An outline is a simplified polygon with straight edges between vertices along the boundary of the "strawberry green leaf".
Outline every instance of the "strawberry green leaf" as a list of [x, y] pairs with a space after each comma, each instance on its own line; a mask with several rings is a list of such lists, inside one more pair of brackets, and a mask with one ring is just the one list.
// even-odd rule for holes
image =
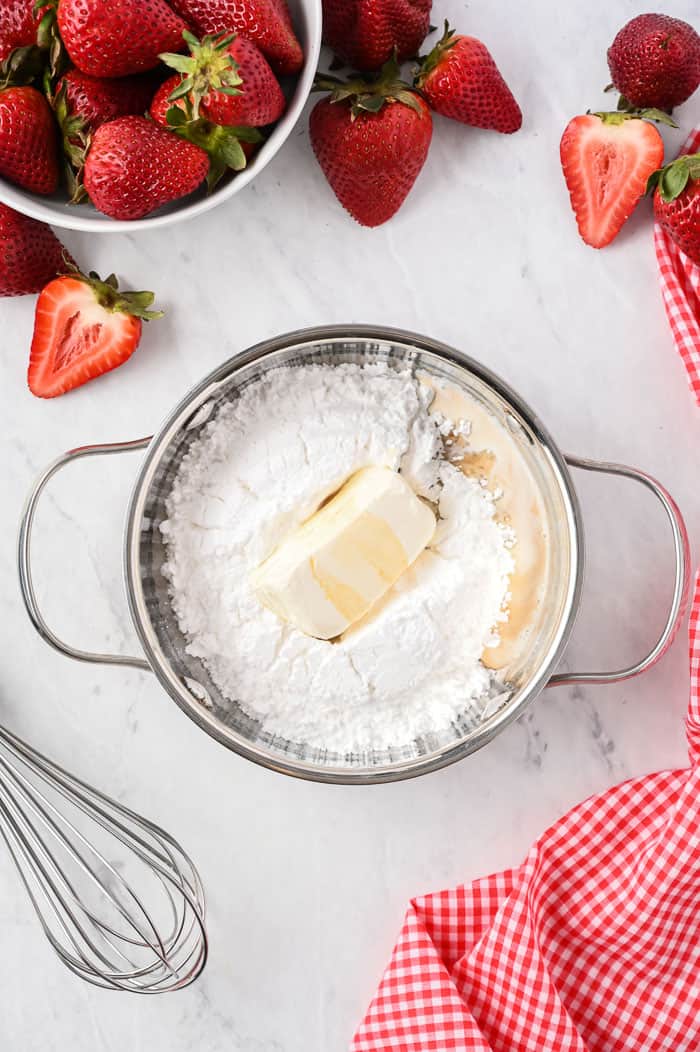
[[690, 177], [688, 166], [684, 164], [672, 164], [662, 172], [659, 181], [659, 191], [662, 198], [665, 202], [670, 202], [680, 195], [686, 187]]
[[665, 203], [669, 203], [681, 195], [686, 188], [690, 180], [700, 179], [700, 153], [691, 155], [682, 155], [666, 166], [652, 173], [647, 183], [647, 192], [652, 192], [657, 188], [660, 197]]
[[229, 130], [235, 134], [239, 141], [251, 143], [258, 143], [263, 141], [263, 136], [257, 128], [249, 126], [232, 126]]
[[163, 63], [178, 72], [185, 73], [189, 73], [193, 65], [193, 61], [191, 57], [173, 53], [162, 53], [158, 56]]
[[376, 113], [384, 107], [385, 99], [377, 95], [358, 96], [356, 103], [357, 108], [370, 113]]
[[199, 46], [199, 40], [189, 30], [185, 29], [182, 33], [182, 36], [186, 43], [191, 47], [195, 47]]
[[678, 128], [678, 124], [670, 114], [657, 108], [646, 108], [638, 111], [639, 115], [644, 119], [669, 126], [674, 128]]
[[317, 74], [312, 85], [312, 91], [322, 91], [331, 92], [347, 83], [340, 78], [336, 77], [331, 74]]
[[221, 138], [218, 148], [222, 160], [235, 171], [239, 171], [245, 168], [246, 164], [246, 158], [239, 141], [235, 136]]
[[168, 97], [168, 101], [173, 102], [188, 95], [191, 90], [192, 90], [193, 84], [192, 78], [185, 78], [180, 83], [170, 94]]
[[188, 121], [187, 115], [180, 107], [172, 106], [166, 112], [166, 119], [169, 127], [173, 128], [186, 125]]
[[14, 48], [0, 65], [0, 88], [30, 84], [38, 77], [42, 75], [45, 65], [45, 57], [41, 49], [35, 45]]

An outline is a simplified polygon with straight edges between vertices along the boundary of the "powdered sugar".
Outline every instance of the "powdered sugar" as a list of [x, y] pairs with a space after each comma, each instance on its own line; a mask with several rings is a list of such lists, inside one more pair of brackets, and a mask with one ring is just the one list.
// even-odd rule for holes
[[[479, 661], [484, 646], [495, 644], [494, 626], [502, 619], [513, 563], [508, 549], [513, 537], [496, 521], [493, 495], [443, 457], [446, 434], [468, 435], [468, 421], [449, 422], [430, 413], [431, 392], [408, 372], [398, 372], [383, 364], [285, 367], [271, 371], [206, 424], [183, 460], [168, 501], [168, 519], [162, 525], [169, 556], [164, 571], [169, 580], [174, 610], [194, 656], [201, 658], [221, 692], [261, 719], [267, 732], [341, 753], [399, 745], [447, 728], [488, 695], [492, 675]], [[440, 517], [433, 542], [365, 620], [336, 643], [313, 639], [284, 623], [259, 603], [248, 580], [251, 572], [295, 526], [302, 522], [355, 471], [372, 463], [400, 470], [419, 495], [434, 502]]]

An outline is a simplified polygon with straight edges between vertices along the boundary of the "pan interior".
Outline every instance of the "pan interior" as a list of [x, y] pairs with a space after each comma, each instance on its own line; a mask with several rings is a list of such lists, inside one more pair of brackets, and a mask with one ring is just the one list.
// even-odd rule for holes
[[[522, 710], [528, 699], [541, 689], [564, 642], [572, 619], [577, 576], [575, 514], [565, 477], [535, 421], [526, 418], [494, 378], [479, 375], [479, 367], [456, 352], [399, 339], [371, 339], [364, 336], [332, 336], [241, 355], [207, 380], [171, 417], [153, 443], [132, 500], [127, 555], [127, 574], [134, 617], [148, 656], [170, 695], [206, 730], [232, 748], [267, 765], [304, 776], [332, 780], [381, 780], [431, 769], [479, 747]], [[538, 494], [543, 528], [548, 540], [542, 598], [524, 629], [508, 648], [508, 662], [498, 673], [504, 687], [480, 714], [467, 706], [457, 721], [428, 737], [413, 736], [381, 751], [367, 750], [343, 755], [269, 734], [261, 720], [251, 717], [240, 702], [223, 697], [200, 660], [187, 653], [187, 641], [177, 623], [162, 568], [168, 553], [159, 527], [167, 516], [166, 501], [182, 459], [201, 429], [224, 403], [238, 398], [242, 390], [271, 368], [307, 364], [362, 363], [379, 360], [402, 370], [407, 366], [463, 393], [480, 403], [514, 447]]]

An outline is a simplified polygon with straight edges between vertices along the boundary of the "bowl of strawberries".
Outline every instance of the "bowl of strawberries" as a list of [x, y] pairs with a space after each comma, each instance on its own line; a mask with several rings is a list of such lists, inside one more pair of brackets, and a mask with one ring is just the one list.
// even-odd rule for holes
[[0, 0], [0, 201], [22, 213], [55, 226], [86, 231], [111, 231], [160, 226], [201, 214], [240, 191], [271, 161], [291, 132], [312, 89], [321, 41], [321, 0], [46, 0]]

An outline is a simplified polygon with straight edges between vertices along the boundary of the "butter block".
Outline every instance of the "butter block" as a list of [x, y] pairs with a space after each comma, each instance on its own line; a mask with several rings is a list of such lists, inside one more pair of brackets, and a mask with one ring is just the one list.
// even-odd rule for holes
[[359, 619], [381, 598], [431, 541], [437, 523], [432, 509], [417, 497], [401, 475], [385, 467], [368, 467], [356, 472], [335, 495], [283, 541], [273, 554], [252, 573], [252, 583], [260, 602], [282, 619], [314, 638], [329, 639], [338, 636]]

